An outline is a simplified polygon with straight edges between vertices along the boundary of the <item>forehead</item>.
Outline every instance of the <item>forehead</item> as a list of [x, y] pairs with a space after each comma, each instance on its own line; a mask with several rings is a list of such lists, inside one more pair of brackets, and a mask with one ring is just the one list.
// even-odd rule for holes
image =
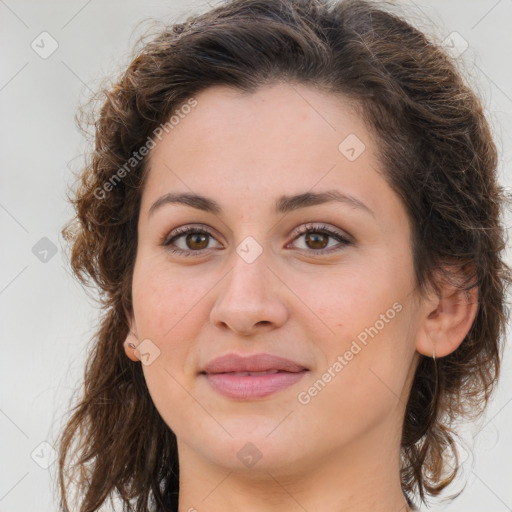
[[154, 159], [165, 152], [165, 146], [169, 149], [179, 146], [181, 152], [206, 152], [215, 153], [220, 144], [224, 148], [229, 148], [232, 155], [239, 148], [263, 158], [272, 151], [276, 156], [285, 153], [289, 159], [313, 151], [325, 151], [336, 154], [342, 137], [351, 133], [358, 135], [360, 139], [367, 139], [367, 130], [362, 120], [356, 115], [353, 103], [342, 97], [305, 85], [279, 83], [260, 87], [254, 92], [249, 93], [225, 86], [210, 87], [195, 96], [196, 106], [173, 118], [175, 123], [169, 133], [164, 135], [165, 143], [152, 151]]
[[312, 189], [325, 190], [333, 187], [353, 196], [365, 196], [368, 202], [378, 201], [386, 184], [380, 173], [374, 138], [356, 112], [353, 104], [344, 98], [309, 86], [283, 83], [261, 87], [251, 94], [223, 86], [210, 87], [194, 97], [196, 105], [176, 115], [171, 129], [162, 136], [150, 153], [149, 173], [143, 196], [143, 209], [147, 210], [158, 197], [171, 191], [191, 192], [207, 196], [224, 197], [231, 202], [241, 201], [235, 206], [250, 208], [251, 197], [258, 197], [260, 205], [267, 200], [274, 207], [276, 198], [285, 194], [302, 193]]

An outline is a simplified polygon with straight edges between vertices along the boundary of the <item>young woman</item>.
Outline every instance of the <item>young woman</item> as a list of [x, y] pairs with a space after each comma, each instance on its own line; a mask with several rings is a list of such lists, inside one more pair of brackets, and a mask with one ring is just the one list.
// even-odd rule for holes
[[108, 498], [117, 497], [124, 510], [193, 511], [409, 511], [447, 487], [458, 472], [453, 420], [482, 411], [498, 378], [506, 315], [505, 295], [511, 272], [502, 259], [506, 236], [500, 219], [504, 196], [496, 178], [497, 154], [480, 102], [464, 82], [443, 50], [397, 15], [365, 1], [282, 0], [232, 0], [164, 31], [142, 46], [124, 74], [108, 91], [96, 124], [96, 146], [72, 198], [77, 217], [62, 230], [72, 247], [71, 262], [77, 276], [100, 287], [104, 313], [86, 369], [83, 395], [63, 433], [60, 448], [60, 480], [63, 510], [97, 511]]

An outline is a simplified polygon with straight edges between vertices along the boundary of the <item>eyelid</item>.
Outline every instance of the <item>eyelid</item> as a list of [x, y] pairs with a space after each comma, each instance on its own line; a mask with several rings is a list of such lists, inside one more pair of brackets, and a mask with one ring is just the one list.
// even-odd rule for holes
[[308, 232], [324, 232], [330, 236], [334, 237], [337, 236], [343, 239], [348, 243], [354, 243], [353, 237], [344, 231], [341, 231], [340, 229], [332, 227], [323, 222], [309, 222], [299, 226], [292, 231], [291, 235], [294, 239], [298, 236], [302, 235]]

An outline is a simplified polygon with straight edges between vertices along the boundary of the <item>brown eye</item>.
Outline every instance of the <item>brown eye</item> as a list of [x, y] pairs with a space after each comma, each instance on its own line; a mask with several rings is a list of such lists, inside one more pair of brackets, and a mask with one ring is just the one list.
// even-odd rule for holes
[[330, 237], [322, 233], [307, 233], [305, 236], [305, 241], [309, 248], [314, 249], [324, 249], [328, 244], [328, 238]]
[[185, 236], [185, 242], [188, 248], [195, 250], [199, 250], [207, 248], [209, 240], [210, 235], [202, 233], [192, 233]]
[[212, 234], [204, 228], [189, 226], [178, 228], [174, 230], [162, 245], [164, 246], [172, 253], [185, 256], [195, 256], [202, 255], [204, 251], [210, 249], [210, 242], [214, 241], [216, 242]]
[[[299, 250], [306, 251], [315, 255], [319, 255], [339, 251], [353, 243], [348, 236], [344, 236], [343, 234], [333, 230], [324, 225], [307, 224], [295, 233], [295, 241], [302, 239], [300, 244], [296, 246]], [[338, 243], [331, 244], [331, 240]]]

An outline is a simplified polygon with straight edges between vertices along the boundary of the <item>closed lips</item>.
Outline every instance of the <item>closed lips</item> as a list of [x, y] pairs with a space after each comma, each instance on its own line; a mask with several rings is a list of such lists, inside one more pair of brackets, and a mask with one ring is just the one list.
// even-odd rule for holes
[[281, 372], [283, 372], [283, 370], [266, 370], [268, 371], [250, 372], [221, 372], [224, 373], [228, 373], [232, 375], [244, 376], [251, 375], [262, 375], [273, 374]]
[[214, 359], [207, 363], [200, 373], [205, 374], [212, 374], [227, 373], [239, 375], [260, 375], [284, 372], [296, 373], [309, 370], [305, 366], [297, 362], [291, 360], [267, 353], [244, 356], [232, 353]]
[[211, 360], [200, 372], [213, 390], [229, 399], [242, 400], [252, 400], [263, 399], [296, 384], [305, 374], [308, 370], [304, 365], [292, 360], [266, 353], [255, 354], [244, 356], [232, 353]]

